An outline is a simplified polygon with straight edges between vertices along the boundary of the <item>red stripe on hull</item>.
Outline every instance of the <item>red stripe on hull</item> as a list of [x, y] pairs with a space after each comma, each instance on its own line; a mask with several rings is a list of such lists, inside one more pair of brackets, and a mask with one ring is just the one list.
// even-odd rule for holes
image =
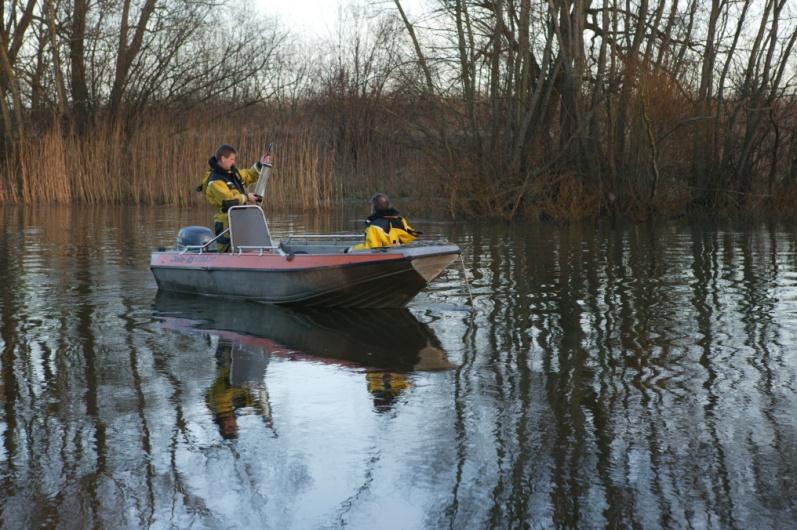
[[195, 254], [171, 252], [154, 253], [151, 258], [151, 267], [179, 268], [273, 270], [298, 270], [331, 267], [380, 262], [386, 262], [404, 259], [403, 255], [399, 253], [325, 255], [309, 255], [297, 254], [292, 257], [269, 254], [260, 255], [256, 254], [215, 254], [211, 253]]

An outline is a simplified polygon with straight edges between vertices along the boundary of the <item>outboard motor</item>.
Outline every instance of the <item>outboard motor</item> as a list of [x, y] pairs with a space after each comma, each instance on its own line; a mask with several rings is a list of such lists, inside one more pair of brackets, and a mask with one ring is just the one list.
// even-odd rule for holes
[[[189, 226], [181, 228], [177, 235], [176, 244], [177, 250], [184, 250], [188, 247], [195, 247], [205, 245], [215, 237], [211, 229], [203, 226]], [[209, 251], [215, 250], [215, 248], [209, 247], [205, 249]]]

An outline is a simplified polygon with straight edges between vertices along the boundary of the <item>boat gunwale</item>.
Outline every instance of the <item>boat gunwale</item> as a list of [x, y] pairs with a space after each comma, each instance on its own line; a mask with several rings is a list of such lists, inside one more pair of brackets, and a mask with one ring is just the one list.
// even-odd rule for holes
[[[308, 272], [331, 269], [340, 269], [360, 266], [377, 265], [384, 263], [394, 263], [400, 261], [409, 262], [442, 256], [461, 254], [461, 250], [456, 245], [449, 245], [450, 250], [417, 254], [413, 253], [408, 255], [403, 252], [390, 252], [367, 254], [352, 254], [352, 256], [361, 256], [365, 257], [376, 256], [377, 258], [364, 259], [341, 263], [325, 264], [315, 266], [274, 268], [243, 266], [214, 266], [210, 264], [199, 265], [179, 264], [156, 264], [150, 263], [150, 270], [159, 269], [172, 270], [177, 269], [184, 270], [211, 271], [241, 271], [287, 273]], [[339, 256], [339, 254], [302, 254], [294, 255], [294, 259], [288, 260], [286, 256], [277, 255], [239, 254], [216, 254], [217, 257], [244, 256], [249, 256], [257, 258], [284, 258], [290, 262], [297, 258], [305, 259], [309, 257], [332, 256]], [[153, 252], [151, 260], [157, 255], [175, 254], [185, 256], [174, 251]], [[195, 256], [206, 256], [211, 253], [199, 253]]]

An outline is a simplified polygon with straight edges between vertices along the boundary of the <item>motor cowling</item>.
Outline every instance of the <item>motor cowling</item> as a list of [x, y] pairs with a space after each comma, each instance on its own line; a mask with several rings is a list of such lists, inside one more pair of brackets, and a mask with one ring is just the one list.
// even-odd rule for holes
[[214, 238], [214, 234], [209, 228], [202, 226], [188, 226], [180, 229], [176, 239], [176, 246], [178, 250], [184, 250], [188, 247], [202, 246], [205, 245]]

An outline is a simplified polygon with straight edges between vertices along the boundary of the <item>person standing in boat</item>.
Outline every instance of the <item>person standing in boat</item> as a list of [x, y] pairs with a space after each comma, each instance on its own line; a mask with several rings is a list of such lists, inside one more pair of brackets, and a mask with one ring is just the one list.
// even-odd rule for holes
[[[215, 235], [217, 236], [226, 230], [229, 226], [228, 210], [233, 206], [253, 204], [263, 199], [254, 194], [246, 191], [247, 187], [257, 181], [263, 166], [271, 168], [270, 155], [266, 152], [252, 168], [239, 170], [235, 165], [237, 152], [231, 145], [223, 144], [216, 151], [214, 156], [208, 160], [209, 168], [205, 173], [201, 183], [197, 190], [204, 193], [209, 203], [217, 210], [213, 218]], [[222, 252], [230, 251], [230, 238], [226, 235], [217, 239], [217, 251]]]
[[349, 250], [361, 250], [409, 243], [413, 241], [420, 232], [413, 230], [396, 209], [392, 208], [389, 198], [384, 193], [376, 193], [371, 199], [371, 215], [366, 219], [365, 242], [354, 246]]

